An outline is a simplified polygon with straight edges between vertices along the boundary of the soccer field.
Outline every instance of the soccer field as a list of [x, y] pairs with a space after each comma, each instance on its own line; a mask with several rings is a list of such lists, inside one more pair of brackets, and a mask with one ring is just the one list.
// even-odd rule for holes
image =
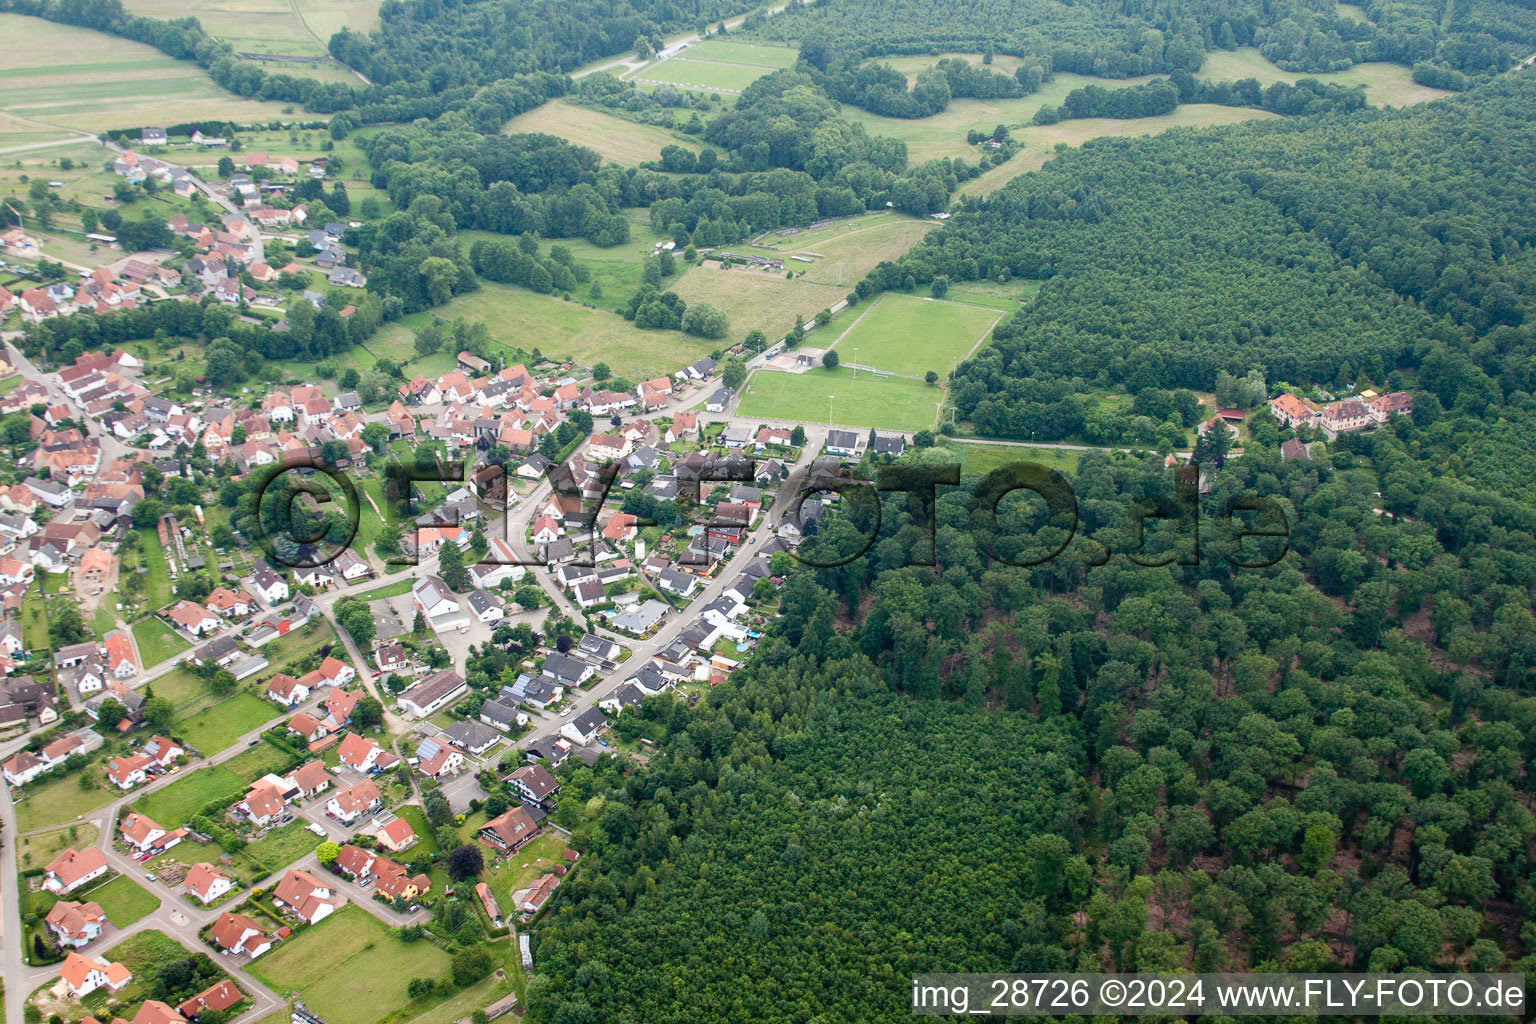
[[737, 410], [738, 416], [797, 421], [808, 424], [828, 423], [830, 401], [831, 422], [842, 426], [871, 427], [908, 432], [935, 427], [936, 407], [946, 396], [942, 389], [908, 378], [878, 375], [862, 371], [856, 376], [847, 366], [828, 371], [819, 366], [802, 374], [759, 369], [748, 381]]
[[842, 361], [921, 378], [930, 369], [946, 377], [956, 361], [962, 360], [1002, 315], [999, 311], [965, 304], [887, 292], [843, 333], [833, 345]]

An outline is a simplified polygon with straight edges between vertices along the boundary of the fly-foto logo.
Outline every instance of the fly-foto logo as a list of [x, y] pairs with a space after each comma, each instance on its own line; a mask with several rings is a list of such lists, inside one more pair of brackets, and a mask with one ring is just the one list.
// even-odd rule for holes
[[[1290, 522], [1282, 503], [1264, 496], [1238, 495], [1203, 501], [1198, 466], [1176, 467], [1165, 489], [1130, 503], [1119, 549], [1099, 536], [1081, 538], [1082, 518], [1077, 496], [1067, 478], [1047, 466], [1023, 460], [991, 470], [961, 493], [970, 534], [982, 556], [1002, 565], [1029, 568], [1071, 554], [1089, 566], [1103, 565], [1117, 553], [1141, 567], [1198, 564], [1211, 552], [1235, 568], [1258, 569], [1277, 564], [1289, 548]], [[959, 466], [880, 465], [870, 480], [833, 458], [822, 458], [788, 475], [773, 493], [777, 528], [799, 542], [786, 553], [811, 568], [837, 568], [864, 556], [881, 537], [908, 526], [905, 566], [938, 566], [943, 562], [935, 534], [939, 500], [961, 486]], [[334, 561], [357, 537], [362, 511], [358, 488], [336, 466], [307, 458], [267, 472], [255, 488], [256, 541], [274, 564], [311, 569]], [[477, 492], [421, 521], [415, 499], [418, 483], [461, 484], [466, 478], [466, 463], [433, 461], [425, 464], [391, 462], [384, 470], [384, 528], [401, 537], [400, 550], [385, 559], [391, 565], [416, 565], [425, 546], [417, 542], [423, 529], [460, 533], [472, 518], [487, 518], [480, 494], [512, 495], [504, 466], [478, 477]], [[595, 566], [603, 513], [614, 510], [618, 466], [593, 467], [568, 461], [547, 470], [564, 535], [574, 538], [569, 565]], [[681, 525], [716, 484], [765, 484], [756, 459], [734, 454], [679, 468], [675, 522], [663, 523], [636, 514], [634, 528]], [[502, 520], [504, 544], [489, 548], [479, 564], [543, 566], [546, 559], [519, 556], [511, 534], [514, 518], [510, 510]], [[701, 523], [704, 535], [742, 528], [739, 520], [712, 515]], [[829, 503], [841, 507], [837, 519], [852, 526], [823, 539]]]

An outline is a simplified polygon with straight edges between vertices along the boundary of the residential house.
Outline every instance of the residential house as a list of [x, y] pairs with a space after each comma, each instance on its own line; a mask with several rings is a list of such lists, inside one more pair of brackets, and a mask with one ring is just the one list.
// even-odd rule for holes
[[376, 785], [370, 780], [366, 779], [333, 795], [326, 805], [326, 814], [349, 826], [361, 816], [372, 812], [382, 807], [382, 800]]
[[416, 753], [417, 770], [428, 777], [436, 779], [457, 775], [463, 769], [463, 756], [461, 752], [433, 738], [424, 738], [418, 746]]
[[339, 762], [359, 772], [368, 773], [373, 772], [386, 752], [377, 742], [356, 733], [348, 732], [343, 736], [338, 749]]
[[322, 761], [308, 761], [285, 777], [285, 782], [298, 792], [298, 796], [305, 799], [312, 798], [331, 786], [332, 780]]
[[199, 862], [189, 868], [184, 879], [184, 884], [188, 892], [206, 906], [215, 902], [235, 888], [234, 882], [223, 873], [216, 865], [206, 862]]
[[419, 840], [411, 826], [404, 818], [396, 817], [378, 829], [375, 833], [376, 841], [380, 847], [395, 853], [403, 852], [416, 844]]
[[60, 895], [66, 895], [82, 885], [105, 875], [108, 870], [108, 862], [104, 852], [95, 846], [79, 851], [71, 847], [64, 850], [44, 867], [44, 889]]
[[278, 906], [286, 908], [308, 924], [316, 924], [346, 902], [344, 898], [328, 883], [305, 871], [290, 868], [273, 891], [273, 900]]
[[221, 625], [219, 618], [206, 608], [192, 602], [183, 600], [177, 602], [166, 615], [177, 626], [196, 636], [200, 636], [216, 631]]
[[477, 834], [480, 840], [503, 854], [512, 854], [542, 833], [523, 807], [515, 807], [508, 810], [482, 827]]
[[543, 765], [531, 764], [519, 768], [507, 776], [507, 780], [522, 796], [527, 801], [541, 805], [559, 792], [560, 784]]
[[55, 936], [59, 945], [68, 948], [79, 948], [100, 937], [108, 921], [106, 913], [98, 903], [61, 900], [52, 906], [45, 919], [45, 925]]
[[102, 987], [114, 992], [119, 991], [132, 980], [132, 974], [123, 964], [100, 960], [70, 950], [60, 968], [59, 981], [52, 989], [57, 998], [67, 994], [71, 999], [79, 1000]]
[[584, 746], [591, 743], [607, 725], [606, 715], [599, 709], [594, 707], [568, 721], [561, 727], [560, 734], [576, 744]]
[[209, 931], [209, 937], [216, 947], [228, 954], [249, 956], [254, 959], [271, 948], [271, 939], [249, 918], [241, 914], [226, 912], [219, 916]]
[[310, 688], [289, 674], [277, 673], [267, 685], [266, 694], [268, 698], [285, 707], [290, 708], [296, 707], [308, 700], [310, 696]]
[[205, 1010], [217, 1014], [234, 1006], [246, 997], [230, 979], [224, 979], [179, 1004], [176, 1009], [177, 1013], [187, 1021], [195, 1021]]

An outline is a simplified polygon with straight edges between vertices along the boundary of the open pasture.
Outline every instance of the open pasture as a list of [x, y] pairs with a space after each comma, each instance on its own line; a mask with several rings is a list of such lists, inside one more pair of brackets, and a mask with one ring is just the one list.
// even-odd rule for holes
[[662, 147], [676, 145], [697, 152], [698, 142], [660, 127], [635, 123], [605, 112], [560, 101], [543, 104], [508, 121], [503, 128], [503, 134], [538, 133], [553, 135], [596, 151], [607, 161], [630, 166], [659, 159]]

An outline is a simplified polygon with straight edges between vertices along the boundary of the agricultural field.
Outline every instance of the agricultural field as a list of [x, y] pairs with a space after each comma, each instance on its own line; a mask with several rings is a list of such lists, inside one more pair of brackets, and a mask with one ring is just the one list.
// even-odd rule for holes
[[449, 956], [430, 942], [407, 943], [394, 936], [382, 923], [358, 906], [347, 906], [281, 945], [249, 966], [249, 972], [279, 993], [299, 993], [310, 1010], [332, 1024], [371, 1024], [411, 1002], [405, 990], [413, 978], [446, 978], [449, 974]]
[[556, 136], [597, 151], [606, 161], [631, 166], [659, 159], [661, 149], [668, 145], [677, 145], [696, 152], [700, 144], [688, 136], [656, 126], [638, 124], [601, 111], [560, 101], [552, 101], [526, 112], [507, 122], [503, 129], [503, 134], [542, 133]]
[[378, 0], [126, 0], [123, 6], [133, 13], [164, 19], [196, 17], [208, 33], [231, 44], [238, 53], [314, 59], [307, 61], [258, 60], [270, 72], [317, 78], [322, 81], [361, 82], [353, 71], [327, 58], [327, 44], [331, 36], [345, 26], [364, 33], [378, 27]]
[[[889, 212], [880, 212], [838, 220], [828, 226], [791, 235], [770, 234], [759, 243], [777, 248], [785, 260], [787, 269], [794, 269], [796, 282], [834, 286], [845, 294], [882, 261], [895, 260], [912, 248], [930, 231], [938, 227], [938, 222]], [[793, 257], [817, 253], [810, 264]]]
[[828, 423], [829, 403], [832, 423], [849, 427], [890, 429], [908, 432], [933, 428], [938, 406], [945, 393], [940, 389], [909, 378], [861, 373], [855, 379], [851, 370], [843, 366], [830, 371], [819, 366], [802, 374], [763, 370], [755, 371], [745, 385], [736, 413], [743, 417], [819, 423]]
[[[715, 262], [707, 262], [673, 279], [668, 287], [689, 303], [704, 301], [726, 312], [730, 320], [729, 337], [737, 340], [753, 329], [762, 330], [772, 341], [782, 337], [791, 330], [797, 313], [809, 321], [822, 309], [831, 307], [844, 298], [850, 289], [786, 278], [782, 274], [736, 266], [728, 269]], [[658, 371], [670, 371], [670, 366], [655, 366]]]
[[841, 359], [882, 370], [920, 378], [930, 369], [945, 377], [954, 363], [963, 360], [983, 339], [1002, 314], [989, 308], [887, 292], [859, 315], [832, 344]]
[[238, 692], [222, 701], [177, 719], [173, 726], [179, 736], [187, 743], [209, 756], [230, 746], [243, 734], [278, 716], [283, 710], [247, 691]]
[[92, 31], [14, 14], [0, 14], [0, 33], [7, 41], [7, 61], [0, 73], [0, 111], [33, 126], [28, 131], [51, 130], [61, 139], [72, 130], [92, 131], [208, 119], [269, 120], [282, 116], [282, 104], [237, 98], [221, 89], [196, 65], [169, 57], [148, 46]]
[[326, 53], [324, 39], [311, 32], [294, 5], [286, 0], [125, 0], [124, 7], [133, 13], [163, 19], [195, 16], [208, 33], [230, 44], [238, 52], [321, 57]]
[[[528, 351], [538, 347], [547, 357], [567, 357], [584, 364], [606, 361], [615, 374], [639, 379], [682, 367], [714, 350], [720, 343], [671, 331], [640, 331], [612, 311], [593, 309], [514, 286], [484, 282], [479, 290], [456, 298], [428, 313], [413, 314], [382, 328], [370, 342], [370, 348], [411, 343], [413, 327], [424, 326], [434, 314], [450, 321], [460, 317], [485, 323], [495, 341]], [[432, 372], [413, 362], [406, 372]], [[440, 353], [446, 361], [445, 369], [453, 363], [452, 353]], [[740, 333], [734, 321], [731, 335]], [[627, 294], [614, 301], [628, 300]]]
[[1234, 51], [1214, 51], [1207, 54], [1206, 61], [1197, 77], [1209, 81], [1233, 81], [1246, 78], [1256, 78], [1263, 87], [1276, 82], [1294, 83], [1305, 78], [1346, 86], [1364, 86], [1367, 101], [1374, 106], [1406, 106], [1453, 95], [1447, 91], [1413, 83], [1411, 69], [1399, 65], [1379, 62], [1360, 64], [1341, 72], [1317, 74], [1295, 73], [1284, 71], [1263, 57], [1257, 48], [1241, 48]]

